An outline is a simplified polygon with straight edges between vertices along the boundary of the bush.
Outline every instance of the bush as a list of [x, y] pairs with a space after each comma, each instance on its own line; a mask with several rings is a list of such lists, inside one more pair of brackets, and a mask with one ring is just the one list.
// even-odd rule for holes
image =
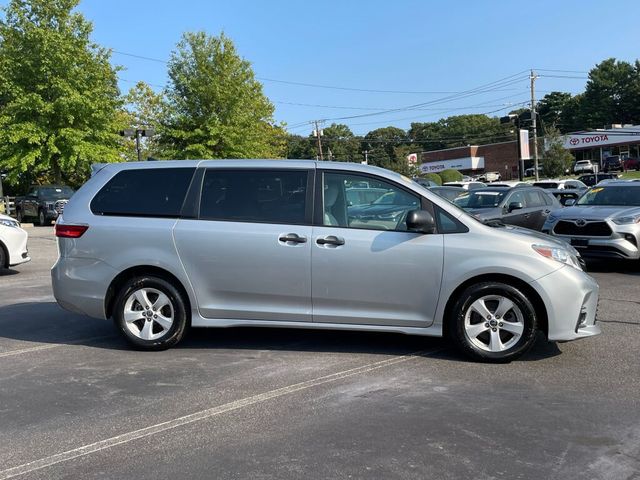
[[439, 173], [440, 178], [441, 176], [442, 183], [453, 182], [457, 182], [462, 181], [463, 176], [459, 171], [450, 169], [446, 169]]
[[438, 185], [442, 185], [443, 182], [441, 177], [438, 174], [434, 173], [426, 173], [428, 174], [424, 174], [420, 175], [420, 177], [434, 182]]

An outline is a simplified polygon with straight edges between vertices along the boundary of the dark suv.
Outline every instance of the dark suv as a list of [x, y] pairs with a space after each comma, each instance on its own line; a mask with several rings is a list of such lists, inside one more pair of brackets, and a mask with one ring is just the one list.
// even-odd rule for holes
[[582, 182], [586, 185], [590, 187], [594, 186], [599, 182], [606, 179], [608, 180], [613, 179], [617, 179], [619, 174], [611, 173], [593, 173], [591, 174], [586, 174], [579, 177], [576, 179]]
[[624, 170], [622, 158], [617, 154], [616, 156], [611, 156], [604, 159], [603, 165], [603, 169], [605, 172], [614, 171], [620, 171]]
[[503, 223], [528, 228], [534, 230], [541, 230], [549, 214], [563, 207], [557, 199], [540, 188], [534, 187], [516, 187], [512, 188], [496, 187], [488, 187], [470, 192], [455, 199], [454, 203], [463, 208], [478, 219], [488, 223], [497, 221]]

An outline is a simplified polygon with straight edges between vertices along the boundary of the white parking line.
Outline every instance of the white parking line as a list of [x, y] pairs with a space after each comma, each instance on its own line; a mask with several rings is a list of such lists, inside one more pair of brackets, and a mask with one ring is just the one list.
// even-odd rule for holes
[[31, 347], [3, 352], [0, 352], [0, 358], [18, 355], [61, 347], [70, 345], [74, 345], [111, 338], [115, 338], [117, 335], [112, 335], [93, 337], [85, 338], [83, 339], [71, 340], [65, 343], [60, 343], [44, 344], [32, 347]]
[[444, 349], [437, 349], [430, 351], [420, 351], [397, 357], [376, 362], [320, 377], [244, 398], [177, 418], [79, 447], [24, 464], [0, 471], [0, 480], [4, 480], [28, 473], [119, 445], [216, 416], [269, 400], [356, 375], [365, 373], [385, 367], [405, 362], [420, 356], [436, 353]]

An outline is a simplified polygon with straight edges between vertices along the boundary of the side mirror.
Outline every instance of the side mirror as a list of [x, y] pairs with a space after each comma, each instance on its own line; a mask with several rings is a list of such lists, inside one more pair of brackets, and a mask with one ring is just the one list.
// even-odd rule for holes
[[572, 198], [568, 198], [570, 199], [565, 199], [563, 203], [564, 206], [573, 206], [576, 202], [576, 200]]
[[511, 202], [508, 206], [508, 213], [510, 213], [515, 210], [522, 209], [524, 208], [522, 203], [520, 202]]
[[424, 210], [412, 210], [407, 213], [406, 224], [409, 231], [413, 232], [429, 234], [434, 233], [436, 227], [434, 218], [430, 213]]

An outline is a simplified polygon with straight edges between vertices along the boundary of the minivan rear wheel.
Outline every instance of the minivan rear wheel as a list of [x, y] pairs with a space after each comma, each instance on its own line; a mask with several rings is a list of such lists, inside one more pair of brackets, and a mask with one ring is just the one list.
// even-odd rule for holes
[[179, 290], [162, 278], [150, 276], [142, 276], [128, 280], [121, 288], [116, 298], [114, 309], [114, 321], [127, 340], [139, 349], [148, 350], [163, 350], [171, 347], [179, 342], [185, 334], [188, 326], [188, 315], [185, 302]]
[[458, 298], [453, 308], [452, 324], [450, 330], [454, 343], [466, 355], [473, 359], [491, 362], [508, 362], [521, 356], [529, 350], [535, 341], [537, 318], [535, 308], [525, 295], [518, 289], [509, 285], [497, 282], [485, 282], [468, 287]]

